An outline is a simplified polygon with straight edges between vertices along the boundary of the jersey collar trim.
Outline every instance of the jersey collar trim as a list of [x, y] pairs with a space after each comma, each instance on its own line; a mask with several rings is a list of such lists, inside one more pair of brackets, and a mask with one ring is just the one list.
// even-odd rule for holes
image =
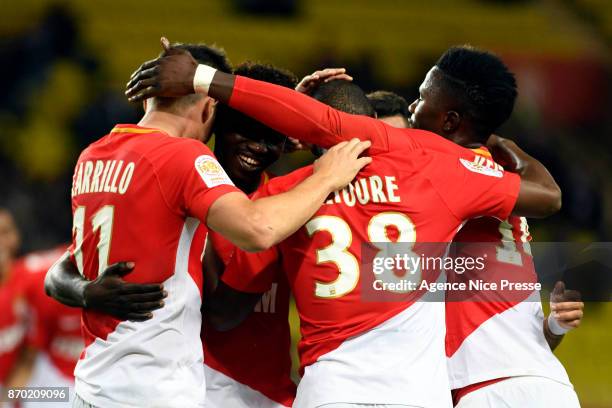
[[118, 124], [112, 129], [110, 133], [133, 133], [142, 134], [153, 133], [157, 133], [162, 132], [158, 129], [148, 128], [142, 127], [135, 125], [124, 125]]

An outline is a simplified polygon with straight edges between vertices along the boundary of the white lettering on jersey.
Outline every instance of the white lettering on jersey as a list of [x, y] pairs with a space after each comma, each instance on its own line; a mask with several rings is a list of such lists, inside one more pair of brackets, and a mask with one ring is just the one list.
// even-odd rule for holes
[[89, 161], [88, 160], [85, 164], [85, 171], [83, 179], [83, 183], [82, 188], [75, 192], [75, 195], [85, 193], [89, 193], [90, 189], [90, 178], [93, 171], [93, 162]]
[[78, 165], [73, 179], [72, 196], [88, 193], [99, 193], [101, 192], [125, 194], [131, 181], [135, 168], [134, 162], [130, 162], [124, 167], [124, 160], [97, 160], [95, 161], [87, 161]]
[[261, 298], [255, 306], [254, 312], [275, 313], [276, 297], [278, 283], [272, 283], [271, 289], [264, 293]]
[[334, 197], [327, 200], [324, 204], [337, 204], [342, 202], [350, 207], [354, 207], [357, 203], [361, 205], [365, 205], [371, 202], [376, 203], [386, 203], [388, 202], [397, 203], [401, 202], [401, 197], [396, 193], [399, 188], [397, 184], [395, 176], [385, 176], [383, 180], [380, 176], [374, 175], [367, 178], [363, 178], [355, 180], [342, 190], [334, 193]]
[[196, 158], [195, 163], [195, 168], [196, 170], [203, 180], [207, 187], [212, 188], [221, 185], [234, 185], [222, 167], [214, 157], [206, 155], [203, 155]]
[[126, 167], [125, 171], [124, 171], [119, 184], [119, 192], [120, 194], [124, 194], [127, 190], [131, 181], [135, 168], [135, 164], [131, 161]]
[[471, 172], [479, 173], [485, 175], [499, 178], [503, 177], [503, 167], [493, 161], [481, 156], [477, 156], [471, 162], [462, 158], [459, 159], [461, 164]]
[[95, 164], [95, 168], [91, 184], [91, 192], [99, 192], [100, 190], [100, 185], [99, 180], [102, 172], [104, 168], [104, 162], [101, 160], [97, 160]]
[[75, 170], [75, 174], [73, 182], [73, 184], [71, 192], [71, 196], [73, 197], [77, 194], [75, 193], [80, 190], [82, 185], [83, 171], [83, 163], [81, 162]]

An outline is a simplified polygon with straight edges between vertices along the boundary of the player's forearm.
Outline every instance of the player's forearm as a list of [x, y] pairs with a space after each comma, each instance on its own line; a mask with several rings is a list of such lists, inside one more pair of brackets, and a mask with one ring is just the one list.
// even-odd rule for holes
[[553, 351], [559, 346], [562, 341], [564, 337], [564, 335], [556, 335], [552, 333], [549, 327], [548, 323], [548, 319], [544, 319], [543, 326], [543, 332], [546, 340], [549, 346]]
[[363, 140], [371, 140], [384, 134], [384, 125], [374, 119], [363, 116], [349, 115], [334, 109], [310, 97], [285, 87], [251, 79], [232, 75], [217, 71], [214, 75], [207, 93], [212, 97], [251, 117], [285, 135], [306, 142], [315, 144], [327, 148], [342, 141], [357, 137]]
[[515, 212], [521, 215], [531, 217], [547, 217], [559, 211], [562, 203], [561, 192], [559, 187], [552, 176], [544, 166], [534, 158], [525, 153], [522, 159], [524, 163], [523, 168], [520, 174], [521, 178], [521, 188]]
[[206, 222], [209, 228], [219, 233], [238, 247], [246, 251], [255, 252], [266, 250], [290, 235], [302, 226], [315, 212], [322, 204], [325, 198], [333, 191], [333, 187], [324, 177], [315, 173], [293, 189], [285, 193], [252, 201], [237, 193], [230, 193], [218, 199], [209, 210]]
[[232, 288], [218, 278], [224, 273], [225, 265], [216, 252], [210, 234], [207, 240], [203, 259], [204, 277], [204, 291], [203, 306], [202, 311], [205, 319], [218, 331], [227, 331], [237, 326], [252, 312], [257, 301], [261, 298], [261, 294], [243, 293]]
[[68, 306], [79, 307], [84, 307], [85, 303], [84, 291], [88, 282], [79, 272], [76, 266], [71, 262], [69, 253], [67, 252], [48, 270], [45, 280], [45, 290], [47, 295]]
[[282, 241], [303, 226], [321, 206], [326, 198], [333, 192], [333, 187], [322, 177], [315, 173], [289, 191], [282, 194], [267, 197], [253, 201], [262, 222], [257, 223], [263, 233], [269, 236], [265, 249], [270, 247]]
[[216, 252], [211, 241], [211, 235], [208, 235], [202, 262], [204, 281], [204, 289], [205, 299], [212, 295], [215, 291], [219, 281], [219, 277], [224, 273], [224, 264]]
[[561, 198], [561, 192], [559, 187], [550, 173], [542, 163], [522, 150], [513, 142], [509, 141], [508, 148], [514, 153], [518, 160], [519, 166], [516, 170], [523, 180], [535, 183], [539, 185], [544, 189], [548, 190], [558, 195], [559, 202]]
[[246, 293], [238, 291], [230, 287], [220, 280], [215, 291], [205, 299], [204, 317], [217, 331], [225, 331], [233, 329], [242, 323], [253, 311], [256, 304], [261, 298], [261, 294]]

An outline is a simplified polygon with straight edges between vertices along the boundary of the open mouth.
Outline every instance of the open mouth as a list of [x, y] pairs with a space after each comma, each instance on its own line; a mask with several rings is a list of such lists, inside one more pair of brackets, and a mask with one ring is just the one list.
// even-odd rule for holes
[[250, 156], [248, 156], [244, 154], [238, 154], [238, 158], [240, 163], [242, 167], [248, 170], [256, 170], [260, 168], [261, 166], [261, 161]]

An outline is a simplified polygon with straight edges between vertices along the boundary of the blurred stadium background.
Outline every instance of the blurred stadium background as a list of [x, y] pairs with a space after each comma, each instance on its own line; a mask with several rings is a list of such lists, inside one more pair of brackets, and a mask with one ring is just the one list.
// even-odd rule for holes
[[[564, 190], [564, 205], [560, 214], [543, 222], [531, 222], [535, 241], [610, 241], [612, 237], [612, 115], [612, 3], [608, 0], [433, 0], [425, 3], [395, 0], [213, 0], [85, 1], [9, 0], [4, 3], [0, 25], [0, 205], [14, 212], [24, 237], [23, 252], [50, 247], [69, 240], [71, 224], [69, 200], [70, 176], [79, 151], [92, 141], [108, 132], [115, 123], [137, 122], [141, 110], [124, 100], [122, 91], [129, 75], [141, 62], [159, 53], [159, 38], [163, 33], [173, 41], [214, 43], [225, 48], [234, 65], [248, 59], [277, 64], [301, 76], [321, 67], [344, 66], [366, 91], [381, 89], [395, 90], [411, 102], [426, 71], [448, 46], [469, 43], [499, 53], [518, 76], [520, 97], [512, 119], [499, 133], [512, 139], [547, 165]], [[584, 407], [612, 407], [612, 304], [587, 304], [583, 327], [569, 335], [557, 352], [568, 371]], [[294, 164], [306, 158], [299, 154], [289, 160]]]

